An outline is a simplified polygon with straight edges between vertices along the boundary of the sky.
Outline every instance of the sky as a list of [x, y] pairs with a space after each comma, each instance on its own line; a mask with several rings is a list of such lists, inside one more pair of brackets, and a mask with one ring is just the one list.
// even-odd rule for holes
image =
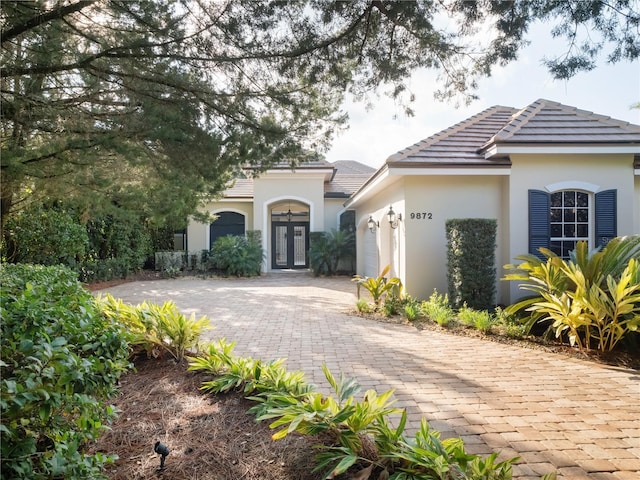
[[475, 92], [480, 98], [467, 106], [455, 107], [455, 103], [439, 102], [432, 97], [436, 87], [437, 71], [417, 71], [410, 80], [409, 87], [417, 98], [411, 106], [415, 113], [414, 117], [406, 117], [401, 107], [383, 95], [372, 100], [373, 108], [367, 109], [364, 103], [356, 103], [347, 99], [343, 107], [349, 115], [349, 128], [337, 134], [330, 149], [325, 155], [326, 161], [355, 160], [378, 169], [389, 156], [407, 147], [495, 105], [522, 108], [535, 101], [542, 98], [635, 124], [640, 124], [640, 109], [632, 109], [631, 105], [640, 102], [640, 61], [609, 65], [603, 62], [593, 71], [580, 73], [568, 81], [558, 81], [553, 79], [541, 62], [545, 54], [562, 53], [563, 44], [550, 38], [547, 27], [540, 25], [530, 31], [531, 44], [521, 51], [518, 60], [504, 67], [496, 67], [492, 76], [479, 82], [479, 89]]

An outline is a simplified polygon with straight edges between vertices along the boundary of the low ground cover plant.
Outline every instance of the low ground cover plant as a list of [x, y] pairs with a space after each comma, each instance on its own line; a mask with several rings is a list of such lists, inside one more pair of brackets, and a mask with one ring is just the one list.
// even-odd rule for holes
[[118, 379], [129, 368], [127, 334], [122, 325], [101, 315], [91, 296], [78, 282], [76, 273], [66, 268], [6, 264], [0, 267], [2, 335], [0, 370], [1, 461], [2, 478], [21, 479], [78, 478], [100, 478], [103, 466], [114, 459], [101, 453], [90, 455], [83, 453], [85, 446], [102, 433], [116, 412], [105, 402], [115, 394]]

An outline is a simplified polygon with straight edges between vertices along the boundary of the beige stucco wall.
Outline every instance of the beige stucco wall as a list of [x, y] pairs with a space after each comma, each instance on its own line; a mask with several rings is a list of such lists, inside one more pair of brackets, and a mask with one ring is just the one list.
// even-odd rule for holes
[[345, 198], [333, 199], [335, 198], [324, 199], [324, 210], [325, 214], [324, 216], [323, 231], [331, 231], [332, 229], [339, 230], [339, 217], [345, 210], [343, 205], [346, 200]]
[[254, 203], [256, 207], [254, 213], [254, 223], [253, 230], [262, 230], [262, 241], [266, 252], [265, 269], [270, 269], [271, 263], [270, 206], [281, 201], [290, 200], [302, 203], [309, 207], [310, 215], [310, 231], [324, 231], [325, 214], [324, 197], [324, 184], [325, 174], [299, 171], [297, 172], [277, 172], [264, 174], [254, 182]]
[[[440, 293], [447, 293], [447, 255], [446, 220], [456, 218], [480, 218], [497, 219], [497, 239], [503, 238], [504, 219], [503, 208], [504, 200], [503, 196], [504, 186], [508, 181], [508, 176], [433, 176], [414, 176], [406, 179], [406, 221], [406, 251], [409, 257], [406, 263], [406, 288], [408, 293], [419, 299], [426, 299], [436, 290]], [[501, 273], [500, 267], [504, 256], [502, 247], [498, 246], [496, 253], [497, 281]], [[499, 290], [497, 302], [504, 301]]]
[[[388, 264], [391, 268], [389, 276], [397, 276], [405, 283], [406, 266], [405, 245], [405, 225], [403, 220], [399, 222], [398, 228], [392, 229], [389, 224], [387, 214], [391, 205], [396, 213], [405, 216], [404, 199], [404, 180], [400, 177], [390, 179], [389, 185], [382, 191], [373, 195], [369, 200], [357, 205], [356, 213], [357, 240], [356, 244], [357, 254], [357, 273], [371, 276], [379, 274], [379, 271], [375, 273], [366, 271], [365, 265], [366, 261], [364, 257], [366, 236], [375, 235], [375, 240], [378, 269], [382, 270]], [[368, 230], [367, 221], [370, 215], [379, 222], [379, 226], [373, 234]]]
[[[617, 217], [618, 235], [627, 235], [640, 232], [638, 228], [638, 201], [637, 182], [634, 188], [633, 155], [522, 155], [511, 155], [512, 164], [509, 190], [510, 206], [509, 220], [510, 224], [510, 236], [508, 246], [508, 256], [512, 262], [515, 256], [526, 253], [528, 248], [528, 190], [533, 189], [552, 192], [561, 189], [573, 189], [587, 191], [592, 194], [609, 189], [617, 189]], [[523, 295], [514, 282], [509, 282], [512, 301]]]
[[634, 232], [640, 233], [640, 174], [635, 176], [635, 191], [634, 212]]
[[[202, 207], [201, 211], [215, 214], [220, 212], [229, 211], [239, 213], [245, 216], [245, 231], [253, 229], [253, 203], [249, 202], [227, 201], [221, 201], [217, 202], [210, 202]], [[187, 239], [188, 243], [187, 247], [190, 252], [195, 252], [209, 249], [209, 243], [210, 235], [209, 224], [204, 224], [190, 220], [187, 230]]]

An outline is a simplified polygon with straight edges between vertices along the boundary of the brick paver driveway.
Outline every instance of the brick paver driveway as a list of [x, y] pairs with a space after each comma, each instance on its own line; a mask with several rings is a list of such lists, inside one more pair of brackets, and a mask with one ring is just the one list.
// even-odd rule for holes
[[379, 323], [349, 315], [355, 304], [355, 287], [347, 278], [319, 279], [304, 273], [268, 274], [256, 279], [182, 279], [130, 283], [107, 289], [111, 293], [129, 302], [173, 300], [186, 313], [209, 316], [216, 328], [209, 335], [237, 341], [236, 353], [266, 360], [286, 356], [288, 368], [304, 370], [308, 380], [324, 391], [329, 391], [320, 368], [324, 361], [336, 375], [340, 370], [349, 376], [355, 376], [365, 389], [374, 388], [380, 392], [394, 388], [398, 406], [407, 408], [409, 429], [415, 430], [423, 416], [445, 436], [460, 436], [470, 452], [484, 454], [499, 449], [502, 458], [520, 456], [522, 460], [513, 470], [519, 479], [536, 478], [555, 469], [565, 479], [640, 479], [640, 372], [604, 366], [534, 350], [429, 331], [418, 331], [411, 326]]

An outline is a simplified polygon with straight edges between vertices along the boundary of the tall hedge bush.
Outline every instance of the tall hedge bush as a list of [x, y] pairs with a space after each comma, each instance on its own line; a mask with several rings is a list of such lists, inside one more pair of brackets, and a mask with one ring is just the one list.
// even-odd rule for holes
[[447, 259], [448, 294], [451, 304], [456, 308], [460, 308], [466, 303], [468, 307], [479, 310], [494, 308], [496, 275], [495, 258], [497, 223], [496, 219], [470, 218], [468, 219], [450, 219], [446, 221], [446, 235], [448, 244]]
[[0, 433], [0, 479], [101, 478], [102, 467], [111, 459], [102, 454], [87, 455], [83, 452], [85, 445], [100, 434], [114, 414], [113, 408], [102, 402], [115, 393], [118, 379], [127, 369], [129, 349], [123, 328], [100, 314], [92, 297], [78, 282], [76, 273], [66, 268], [7, 264], [0, 267], [0, 304], [2, 337], [0, 369]]

